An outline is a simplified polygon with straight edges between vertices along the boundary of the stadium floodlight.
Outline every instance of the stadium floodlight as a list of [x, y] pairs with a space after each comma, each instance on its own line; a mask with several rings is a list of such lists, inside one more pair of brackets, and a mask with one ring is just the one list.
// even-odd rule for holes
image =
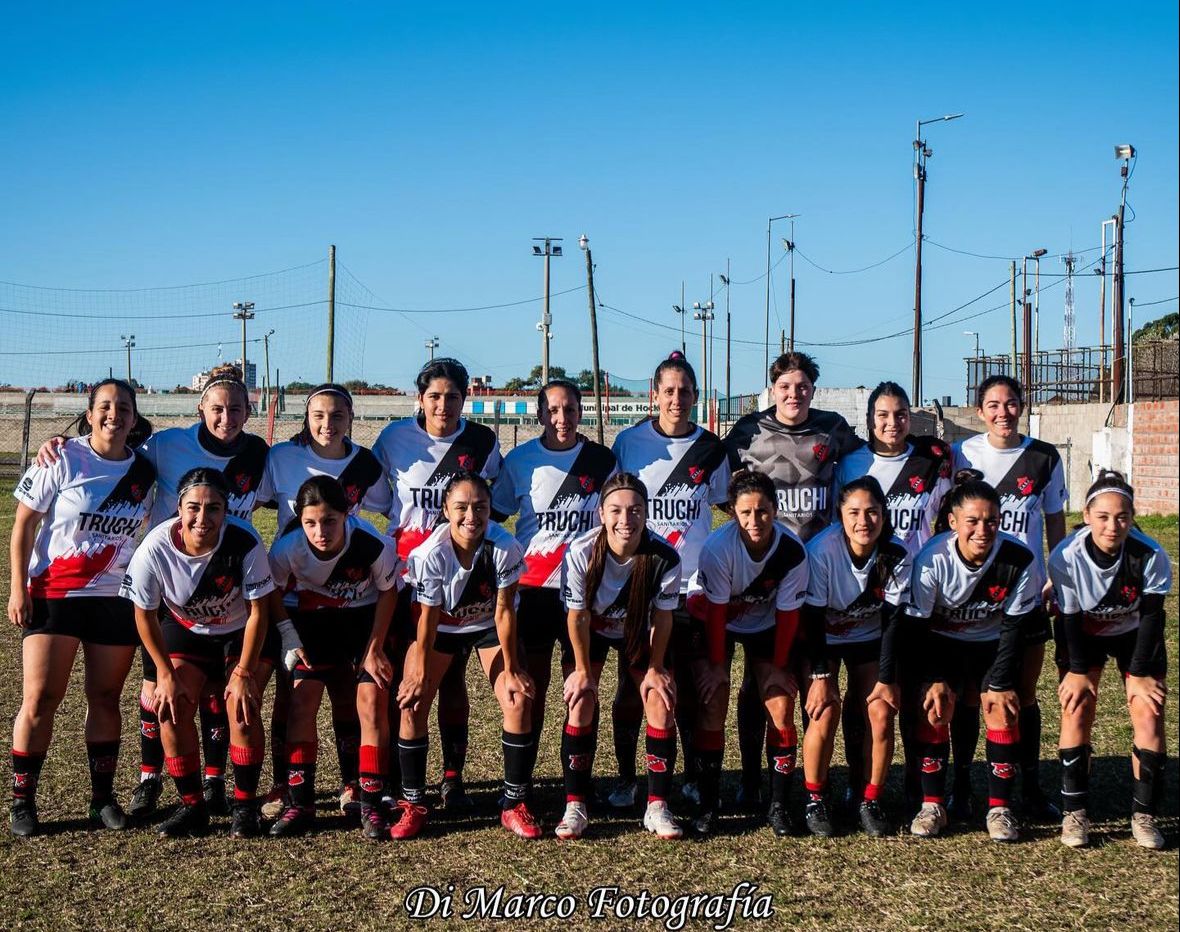
[[1118, 144], [1114, 146], [1115, 159], [1128, 160], [1135, 157], [1136, 151], [1133, 145], [1127, 144]]

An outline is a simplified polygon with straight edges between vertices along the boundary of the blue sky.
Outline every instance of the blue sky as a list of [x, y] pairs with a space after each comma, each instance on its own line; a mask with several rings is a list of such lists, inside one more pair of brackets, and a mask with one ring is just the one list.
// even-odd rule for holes
[[[532, 236], [564, 236], [568, 255], [552, 263], [555, 292], [585, 284], [578, 234], [590, 235], [602, 302], [672, 330], [602, 310], [602, 365], [623, 378], [643, 378], [679, 339], [672, 303], [707, 299], [710, 279], [730, 258], [735, 282], [764, 273], [766, 217], [796, 211], [798, 251], [830, 270], [861, 268], [904, 248], [913, 236], [913, 120], [963, 111], [964, 119], [926, 129], [931, 149], [925, 232], [931, 242], [993, 256], [1097, 248], [1100, 222], [1117, 208], [1120, 181], [1111, 145], [1131, 141], [1141, 152], [1131, 186], [1128, 269], [1177, 266], [1178, 32], [1176, 5], [1150, 2], [1123, 8], [1084, 3], [1064, 7], [993, 4], [967, 9], [848, 4], [822, 10], [777, 4], [558, 5], [507, 14], [487, 5], [207, 4], [185, 11], [144, 4], [9, 7], [0, 65], [8, 143], [0, 154], [5, 185], [0, 280], [64, 289], [117, 289], [230, 279], [315, 262], [335, 243], [343, 266], [372, 291], [371, 300], [349, 285], [350, 302], [424, 309], [503, 304], [539, 295], [542, 264], [530, 255]], [[500, 381], [539, 363], [538, 302], [474, 313], [411, 316], [341, 307], [342, 347], [336, 374], [407, 386], [424, 357], [423, 338], [437, 333], [447, 351]], [[861, 275], [829, 275], [797, 256], [798, 338], [814, 344], [889, 334], [912, 321], [913, 255], [909, 252]], [[0, 308], [110, 313], [111, 321], [8, 317], [11, 351], [91, 346], [104, 352], [44, 360], [45, 382], [122, 365], [120, 303], [94, 294], [0, 288]], [[1007, 279], [1007, 261], [963, 256], [926, 243], [924, 303], [928, 317], [944, 313]], [[1008, 347], [1008, 314], [1003, 310], [926, 334], [926, 393], [962, 397], [968, 329], [980, 330], [985, 350]], [[886, 376], [910, 384], [910, 339], [904, 337], [857, 347], [815, 347], [825, 385], [873, 384]], [[734, 391], [761, 388], [764, 292], [761, 280], [731, 290], [734, 345]], [[272, 359], [288, 376], [322, 377], [318, 308], [271, 313]], [[552, 361], [573, 370], [590, 366], [585, 292], [555, 297]], [[144, 353], [149, 378], [180, 381], [214, 350]], [[168, 324], [173, 344], [236, 338], [228, 306], [224, 316]], [[287, 304], [319, 300], [319, 268], [246, 300]], [[1097, 342], [1097, 282], [1089, 273], [1076, 284], [1079, 344]], [[1130, 278], [1128, 293], [1142, 303], [1178, 295], [1175, 271]], [[1042, 296], [1042, 348], [1061, 345], [1062, 287]], [[167, 292], [167, 306], [177, 311], [213, 314], [206, 291]], [[771, 330], [787, 317], [787, 263], [775, 268]], [[0, 356], [0, 380], [28, 382], [29, 357]], [[948, 321], [1005, 302], [1007, 284]], [[160, 340], [143, 321], [140, 347]]]

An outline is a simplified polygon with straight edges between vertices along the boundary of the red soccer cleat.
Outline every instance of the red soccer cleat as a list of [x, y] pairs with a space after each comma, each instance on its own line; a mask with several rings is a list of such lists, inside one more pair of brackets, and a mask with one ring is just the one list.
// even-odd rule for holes
[[392, 840], [404, 840], [416, 837], [425, 825], [427, 820], [427, 809], [423, 806], [411, 803], [405, 800], [398, 800], [393, 813], [396, 819], [390, 826], [389, 832]]
[[511, 832], [525, 840], [535, 840], [541, 837], [542, 829], [525, 802], [520, 802], [514, 807], [501, 809], [501, 824]]

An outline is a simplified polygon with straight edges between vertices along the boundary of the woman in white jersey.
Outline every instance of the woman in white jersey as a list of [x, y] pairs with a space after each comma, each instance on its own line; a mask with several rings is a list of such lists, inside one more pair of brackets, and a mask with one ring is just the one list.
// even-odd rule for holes
[[[893, 381], [880, 382], [868, 397], [866, 420], [869, 442], [847, 454], [837, 463], [834, 493], [853, 480], [868, 475], [877, 479], [883, 491], [893, 532], [914, 554], [931, 538], [941, 502], [951, 484], [952, 458], [950, 445], [933, 437], [911, 435], [910, 401], [904, 389]], [[905, 778], [907, 799], [918, 800], [920, 793], [919, 771], [911, 718], [920, 672], [916, 663], [905, 663], [913, 654], [904, 640], [897, 643], [897, 678], [903, 692], [900, 716], [903, 745], [905, 749]], [[849, 786], [844, 805], [851, 810], [862, 802], [855, 789], [864, 783], [863, 760], [851, 749], [865, 746], [863, 709], [845, 695], [842, 726], [849, 771]], [[897, 631], [902, 638], [909, 629]]]
[[[1043, 578], [1045, 574], [1044, 551], [1054, 549], [1066, 535], [1064, 509], [1068, 492], [1061, 459], [1054, 445], [1022, 435], [1018, 424], [1024, 409], [1022, 388], [1016, 380], [1002, 374], [984, 379], [977, 392], [977, 412], [987, 431], [960, 442], [954, 448], [954, 469], [975, 468], [1000, 496], [1001, 530], [1021, 540], [1033, 553]], [[1042, 610], [1031, 617], [1023, 636], [1024, 646], [1018, 691], [1020, 695], [1020, 756], [1023, 812], [1027, 817], [1051, 822], [1060, 818], [1060, 810], [1048, 800], [1039, 783], [1042, 718], [1036, 690], [1044, 659], [1045, 643], [1053, 637], [1047, 611]], [[963, 747], [963, 759], [973, 756], [977, 735], [977, 728], [952, 738], [955, 745]], [[956, 806], [961, 814], [969, 814], [971, 797], [967, 786], [953, 797], [969, 804]]]
[[90, 823], [112, 829], [126, 828], [126, 818], [112, 791], [121, 734], [120, 696], [138, 643], [131, 603], [119, 596], [119, 585], [148, 512], [148, 497], [157, 474], [151, 463], [134, 449], [151, 431], [150, 423], [138, 416], [134, 388], [120, 380], [108, 379], [92, 388], [86, 412], [79, 420], [79, 437], [63, 444], [53, 465], [31, 467], [14, 489], [17, 505], [11, 537], [8, 618], [22, 633], [23, 698], [13, 726], [12, 753], [13, 778], [12, 833], [24, 837], [40, 830], [36, 805], [37, 786], [51, 737], [55, 713], [65, 694], [80, 643], [85, 661], [86, 724], [85, 735], [91, 782]]
[[[197, 406], [198, 422], [187, 428], [166, 428], [150, 435], [139, 450], [157, 470], [157, 482], [150, 513], [150, 527], [174, 518], [177, 512], [177, 492], [182, 475], [200, 465], [221, 471], [228, 482], [230, 514], [250, 522], [266, 462], [268, 447], [264, 439], [244, 430], [250, 414], [249, 396], [238, 366], [224, 365], [212, 369]], [[127, 815], [143, 821], [154, 811], [161, 792], [164, 757], [153, 699], [155, 671], [147, 651], [140, 649], [143, 675], [140, 691], [140, 723], [141, 779], [133, 794]], [[203, 793], [213, 815], [228, 815], [224, 775], [228, 751], [228, 725], [220, 684], [212, 682], [198, 704], [205, 763]], [[38, 451], [38, 464], [52, 463], [64, 436], [48, 440]]]
[[401, 801], [389, 834], [396, 840], [417, 836], [428, 818], [424, 804], [430, 706], [448, 667], [474, 649], [502, 710], [504, 770], [501, 801], [501, 825], [521, 839], [538, 839], [542, 832], [528, 805], [535, 754], [531, 753], [531, 703], [535, 690], [521, 658], [516, 619], [517, 584], [524, 569], [524, 549], [505, 529], [490, 521], [491, 497], [487, 481], [476, 472], [461, 472], [452, 478], [443, 493], [442, 514], [445, 521], [411, 553], [408, 574], [416, 605], [416, 635], [405, 656], [404, 673], [396, 694], [401, 711], [398, 744], [401, 769]]
[[676, 685], [666, 661], [673, 623], [671, 613], [679, 603], [681, 559], [674, 549], [647, 528], [648, 490], [636, 475], [619, 471], [603, 485], [599, 506], [601, 526], [577, 538], [566, 552], [562, 568], [562, 594], [568, 613], [568, 648], [563, 650], [564, 698], [568, 709], [561, 750], [567, 805], [555, 832], [560, 839], [579, 839], [587, 827], [592, 768], [597, 742], [597, 693], [603, 666], [612, 646], [619, 654], [619, 679], [631, 679], [640, 696], [647, 719], [646, 750], [649, 795], [643, 825], [662, 839], [680, 838], [683, 832], [668, 807], [676, 753]]
[[[351, 515], [362, 509], [386, 516], [392, 503], [388, 477], [374, 453], [349, 439], [353, 421], [353, 399], [345, 387], [327, 382], [308, 391], [302, 430], [289, 441], [274, 445], [268, 456], [258, 501], [277, 507], [279, 537], [296, 526], [295, 501], [302, 484], [311, 476], [329, 476], [338, 480], [347, 498]], [[356, 678], [342, 668], [326, 681], [333, 708], [333, 730], [341, 776], [339, 799], [341, 811], [351, 811], [359, 798], [359, 754], [361, 726], [356, 716]], [[291, 684], [281, 670], [276, 680], [276, 716], [272, 721], [272, 733], [285, 748], [281, 735], [287, 720]], [[282, 775], [286, 771], [276, 769], [276, 788], [269, 793], [265, 815], [286, 802]]]
[[1059, 609], [1058, 665], [1065, 672], [1059, 688], [1062, 711], [1060, 746], [1063, 809], [1061, 841], [1072, 848], [1088, 845], [1091, 825], [1087, 815], [1092, 734], [1099, 685], [1107, 657], [1113, 657], [1121, 674], [1132, 726], [1132, 835], [1140, 846], [1158, 851], [1166, 844], [1156, 820], [1165, 782], [1166, 752], [1164, 711], [1166, 695], [1165, 596], [1171, 590], [1172, 575], [1169, 557], [1160, 545], [1134, 527], [1134, 491], [1120, 473], [1103, 470], [1087, 493], [1083, 514], [1085, 524], [1055, 548], [1049, 559], [1049, 572]]
[[147, 534], [131, 561], [120, 591], [134, 603], [138, 632], [157, 669], [154, 705], [160, 722], [167, 768], [175, 782], [182, 804], [158, 829], [163, 838], [203, 834], [209, 828], [209, 810], [202, 795], [197, 732], [194, 722], [196, 704], [209, 681], [224, 682], [235, 784], [231, 837], [256, 837], [262, 833], [257, 793], [264, 752], [260, 681], [271, 664], [262, 654], [268, 634], [290, 651], [299, 646], [288, 621], [268, 630], [266, 598], [274, 588], [265, 547], [253, 526], [227, 513], [230, 493], [222, 472], [200, 466], [182, 476], [178, 489], [178, 519], [159, 524]]
[[538, 417], [543, 429], [542, 436], [514, 448], [506, 457], [492, 494], [493, 518], [500, 523], [516, 513], [515, 537], [525, 549], [525, 571], [520, 580], [518, 622], [528, 670], [537, 690], [532, 709], [532, 754], [536, 756], [542, 732], [555, 642], [566, 640], [566, 617], [559, 591], [562, 559], [572, 540], [597, 525], [599, 492], [616, 467], [612, 451], [578, 434], [582, 397], [576, 384], [560, 378], [542, 387], [537, 396]]
[[[372, 450], [387, 471], [394, 491], [388, 532], [397, 541], [399, 558], [406, 564], [411, 551], [430, 536], [439, 520], [445, 488], [453, 477], [463, 471], [472, 471], [492, 482], [500, 472], [501, 457], [497, 435], [489, 428], [461, 416], [469, 385], [467, 369], [455, 359], [441, 358], [430, 361], [415, 377], [420, 411], [416, 417], [396, 421], [384, 428]], [[438, 727], [442, 753], [443, 777], [439, 788], [443, 809], [470, 810], [471, 804], [462, 780], [467, 748], [470, 710], [465, 675], [469, 656], [462, 655], [451, 664], [438, 692]], [[402, 591], [394, 621], [395, 649], [393, 658], [400, 677], [400, 659], [415, 636], [410, 614], [411, 593], [408, 587]]]
[[[728, 490], [728, 506], [734, 518], [709, 535], [701, 549], [698, 569], [689, 583], [688, 608], [696, 623], [693, 674], [701, 705], [698, 729], [694, 744], [698, 759], [700, 813], [693, 825], [698, 834], [707, 835], [714, 831], [720, 800], [720, 783], [730, 691], [730, 670], [736, 646], [740, 643], [750, 659], [766, 718], [766, 758], [773, 798], [766, 818], [777, 836], [790, 835], [791, 827], [787, 809], [791, 778], [795, 770], [798, 741], [793, 721], [796, 689], [787, 667], [799, 624], [799, 610], [808, 589], [808, 559], [803, 543], [790, 531], [775, 522], [777, 499], [773, 481], [763, 473], [743, 469], [733, 475]], [[804, 757], [809, 765], [819, 757], [815, 748]]]
[[[270, 564], [276, 587], [270, 598], [270, 616], [275, 622], [290, 617], [302, 643], [302, 654], [292, 671], [293, 685], [287, 732], [289, 769], [287, 783], [291, 804], [269, 829], [272, 836], [304, 834], [314, 821], [315, 781], [318, 747], [316, 718], [326, 686], [333, 704], [333, 721], [356, 719], [358, 731], [360, 816], [363, 835], [372, 841], [384, 838], [388, 830], [379, 805], [384, 786], [389, 745], [389, 693], [393, 672], [384, 645], [396, 604], [402, 569], [393, 541], [351, 513], [353, 503], [338, 480], [323, 474], [306, 479], [295, 495], [294, 513], [298, 524], [277, 539], [271, 549]], [[350, 690], [331, 690], [330, 683], [351, 684]], [[350, 709], [338, 708], [343, 701], [352, 704]]]
[[1021, 636], [1033, 613], [1040, 611], [1043, 580], [1036, 558], [1022, 542], [1000, 531], [1000, 503], [998, 493], [973, 470], [963, 470], [955, 475], [955, 484], [944, 500], [943, 510], [949, 530], [933, 537], [915, 558], [907, 615], [929, 621], [919, 625], [913, 644], [927, 664], [920, 696], [924, 714], [915, 733], [922, 746], [921, 773], [923, 804], [911, 824], [912, 835], [934, 837], [947, 825], [946, 774], [953, 720], [964, 713], [978, 721], [981, 707], [987, 730], [986, 751], [989, 799], [986, 823], [990, 837], [997, 842], [1016, 841], [1019, 834], [1009, 805], [1018, 762], [1018, 700], [1016, 691], [1021, 657]]
[[[682, 562], [681, 599], [673, 614], [673, 630], [669, 664], [679, 678], [678, 726], [684, 749], [685, 798], [698, 803], [692, 739], [696, 731], [696, 691], [691, 680], [692, 624], [684, 605], [689, 579], [696, 569], [699, 551], [712, 528], [712, 506], [725, 506], [731, 466], [724, 446], [716, 435], [690, 420], [699, 395], [695, 373], [682, 354], [677, 351], [657, 365], [653, 378], [657, 416], [619, 433], [613, 447], [619, 470], [637, 475], [648, 491], [647, 528], [672, 544]], [[643, 707], [630, 679], [620, 676], [612, 710], [618, 781], [608, 800], [615, 808], [631, 808], [637, 797], [635, 759]]]
[[[830, 677], [834, 685], [842, 664], [848, 672], [845, 704], [853, 709], [843, 716], [849, 768], [849, 784], [862, 827], [869, 835], [880, 837], [890, 833], [890, 825], [878, 801], [893, 758], [894, 742], [893, 724], [903, 698], [895, 676], [897, 617], [909, 594], [912, 556], [903, 542], [893, 534], [885, 495], [875, 477], [863, 476], [846, 483], [835, 496], [839, 521], [812, 538], [807, 545], [810, 579], [803, 618], [811, 676]], [[829, 836], [833, 832], [824, 802], [826, 772], [834, 740], [834, 715], [827, 713], [812, 719], [805, 736], [809, 745], [815, 730], [816, 755], [805, 749], [805, 761], [818, 756], [815, 774], [806, 774], [808, 799], [805, 819], [813, 834]], [[856, 720], [853, 735], [846, 733], [849, 720]]]

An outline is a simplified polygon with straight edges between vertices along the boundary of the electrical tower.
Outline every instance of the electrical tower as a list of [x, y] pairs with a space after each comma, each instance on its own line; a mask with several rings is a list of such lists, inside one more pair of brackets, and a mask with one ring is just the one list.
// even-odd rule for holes
[[1065, 287], [1064, 312], [1064, 346], [1067, 353], [1075, 349], [1076, 341], [1076, 322], [1073, 285], [1073, 273], [1078, 259], [1071, 251], [1061, 259], [1067, 268]]

